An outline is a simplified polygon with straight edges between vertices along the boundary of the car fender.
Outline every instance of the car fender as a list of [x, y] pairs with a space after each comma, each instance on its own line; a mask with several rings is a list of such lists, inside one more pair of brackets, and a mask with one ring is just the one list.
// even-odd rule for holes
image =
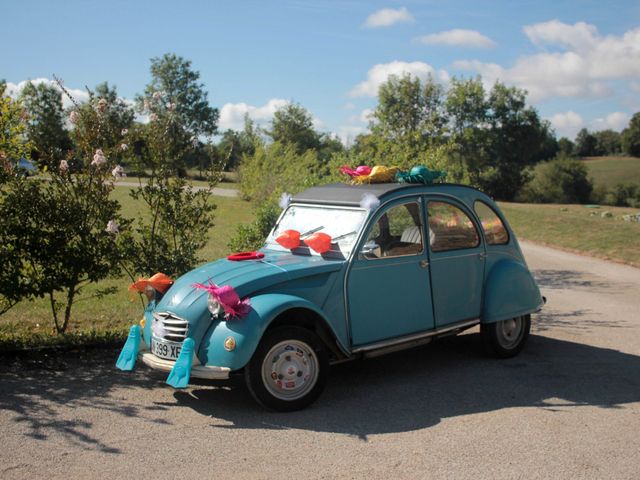
[[[293, 295], [270, 293], [251, 297], [251, 311], [242, 318], [225, 321], [213, 321], [202, 339], [198, 353], [198, 358], [202, 364], [228, 367], [233, 371], [244, 367], [250, 360], [265, 332], [274, 319], [284, 312], [293, 308], [303, 308], [312, 311], [320, 316], [336, 337], [334, 332], [322, 311], [314, 304], [302, 298]], [[225, 347], [225, 342], [230, 336], [235, 340], [235, 348], [229, 352]]]
[[510, 259], [502, 259], [493, 265], [486, 278], [482, 313], [481, 318], [481, 323], [491, 323], [531, 313], [539, 310], [544, 303], [543, 299], [533, 277], [527, 267], [523, 263]]

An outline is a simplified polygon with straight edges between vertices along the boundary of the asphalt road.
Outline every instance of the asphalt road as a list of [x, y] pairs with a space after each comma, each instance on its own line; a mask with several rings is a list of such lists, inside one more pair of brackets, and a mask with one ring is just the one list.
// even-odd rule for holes
[[0, 479], [70, 478], [219, 478], [303, 478], [556, 479], [640, 479], [640, 270], [526, 244], [524, 251], [549, 303], [534, 319], [531, 340], [521, 355], [511, 360], [494, 360], [483, 355], [477, 330], [406, 352], [332, 367], [328, 389], [310, 409], [288, 414], [269, 413], [256, 406], [239, 379], [222, 384], [194, 386], [185, 391], [174, 391], [163, 383], [164, 377], [141, 368], [129, 374], [116, 371], [113, 365], [118, 351], [104, 350], [74, 354], [65, 359], [45, 355], [5, 362], [0, 368]]

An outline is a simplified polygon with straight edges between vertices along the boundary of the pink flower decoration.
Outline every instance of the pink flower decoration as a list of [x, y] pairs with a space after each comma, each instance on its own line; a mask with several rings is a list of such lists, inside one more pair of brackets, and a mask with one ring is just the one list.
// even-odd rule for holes
[[366, 176], [370, 174], [372, 169], [371, 167], [365, 165], [361, 165], [354, 170], [347, 166], [340, 167], [340, 172], [344, 174], [348, 175], [352, 178], [362, 176]]
[[210, 280], [208, 285], [197, 283], [193, 285], [194, 288], [204, 290], [208, 292], [210, 296], [214, 298], [224, 309], [227, 319], [232, 318], [238, 318], [244, 316], [250, 312], [250, 302], [249, 298], [241, 300], [233, 287], [227, 285], [219, 287]]

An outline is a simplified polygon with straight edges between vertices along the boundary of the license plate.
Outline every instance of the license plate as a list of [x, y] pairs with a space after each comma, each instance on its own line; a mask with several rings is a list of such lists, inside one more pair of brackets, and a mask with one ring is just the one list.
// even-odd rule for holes
[[182, 343], [172, 342], [167, 341], [153, 337], [152, 338], [151, 343], [151, 347], [152, 353], [161, 358], [172, 360], [176, 360], [180, 354]]

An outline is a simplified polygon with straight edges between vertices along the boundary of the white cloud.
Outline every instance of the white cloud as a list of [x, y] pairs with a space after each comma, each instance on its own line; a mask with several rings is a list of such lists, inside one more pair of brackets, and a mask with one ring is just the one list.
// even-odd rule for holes
[[343, 107], [344, 109], [349, 110], [355, 110], [357, 108], [355, 104], [350, 102], [347, 102]]
[[634, 80], [640, 77], [640, 28], [633, 29], [620, 36], [601, 36], [595, 26], [580, 22], [573, 25], [565, 24], [556, 20], [524, 27], [524, 32], [533, 43], [538, 46], [548, 45], [558, 47], [562, 51], [550, 52], [543, 52], [519, 58], [511, 67], [505, 68], [499, 65], [482, 63], [476, 60], [455, 62], [453, 67], [476, 71], [482, 75], [487, 84], [492, 84], [497, 80], [526, 89], [529, 93], [529, 98], [534, 102], [551, 97], [598, 97], [610, 95], [611, 91], [608, 81], [624, 79]]
[[385, 27], [400, 23], [413, 23], [415, 20], [411, 13], [404, 7], [397, 9], [385, 8], [377, 11], [367, 17], [364, 26], [368, 28], [374, 28]]
[[367, 123], [372, 120], [373, 116], [374, 110], [370, 108], [367, 108], [362, 111], [359, 118], [361, 122]]
[[[6, 87], [6, 92], [10, 97], [15, 98], [19, 96], [26, 85], [30, 82], [35, 85], [44, 84], [50, 85], [54, 87], [58, 90], [61, 90], [57, 83], [53, 80], [47, 78], [41, 77], [30, 80], [24, 80], [17, 83], [7, 82]], [[88, 101], [89, 97], [88, 92], [84, 89], [76, 89], [65, 86], [67, 90], [74, 98], [76, 102], [81, 103]], [[64, 93], [62, 96], [62, 103], [64, 109], [70, 107], [74, 104]]]
[[575, 138], [577, 133], [584, 125], [584, 120], [580, 115], [572, 111], [567, 111], [569, 112], [555, 114], [549, 119], [558, 136], [561, 137]]
[[279, 109], [291, 103], [287, 100], [275, 98], [269, 100], [265, 105], [257, 107], [243, 103], [235, 103], [237, 104], [227, 103], [221, 108], [219, 122], [219, 130], [223, 131], [227, 129], [242, 130], [244, 127], [244, 117], [246, 113], [247, 115], [258, 124], [263, 126], [270, 122], [275, 112]]
[[551, 21], [526, 26], [523, 28], [524, 32], [533, 44], [538, 46], [549, 45], [557, 45], [562, 46], [568, 49], [579, 50], [583, 50], [591, 48], [595, 44], [597, 35], [597, 30], [595, 26], [581, 22], [571, 25], [563, 23], [556, 19]]
[[395, 75], [400, 76], [404, 74], [408, 74], [419, 79], [424, 80], [430, 75], [444, 83], [448, 82], [449, 77], [446, 71], [442, 70], [437, 71], [430, 65], [426, 63], [417, 61], [411, 62], [394, 61], [386, 64], [378, 64], [371, 68], [367, 73], [367, 79], [354, 87], [349, 93], [350, 96], [355, 97], [367, 96], [374, 97], [377, 95], [379, 86], [387, 80], [390, 75]]
[[490, 48], [495, 46], [496, 44], [488, 37], [475, 30], [459, 29], [451, 29], [453, 30], [443, 31], [438, 33], [426, 35], [417, 39], [422, 43], [432, 45], [440, 45], [466, 47], [477, 48]]
[[345, 126], [340, 126], [338, 129], [338, 136], [342, 142], [346, 146], [350, 146], [358, 135], [368, 132], [368, 128], [361, 126], [347, 125]]
[[604, 118], [597, 118], [591, 122], [591, 128], [594, 130], [604, 130], [609, 129], [617, 131], [621, 131], [628, 126], [630, 119], [629, 113], [621, 112], [613, 112], [608, 115]]

